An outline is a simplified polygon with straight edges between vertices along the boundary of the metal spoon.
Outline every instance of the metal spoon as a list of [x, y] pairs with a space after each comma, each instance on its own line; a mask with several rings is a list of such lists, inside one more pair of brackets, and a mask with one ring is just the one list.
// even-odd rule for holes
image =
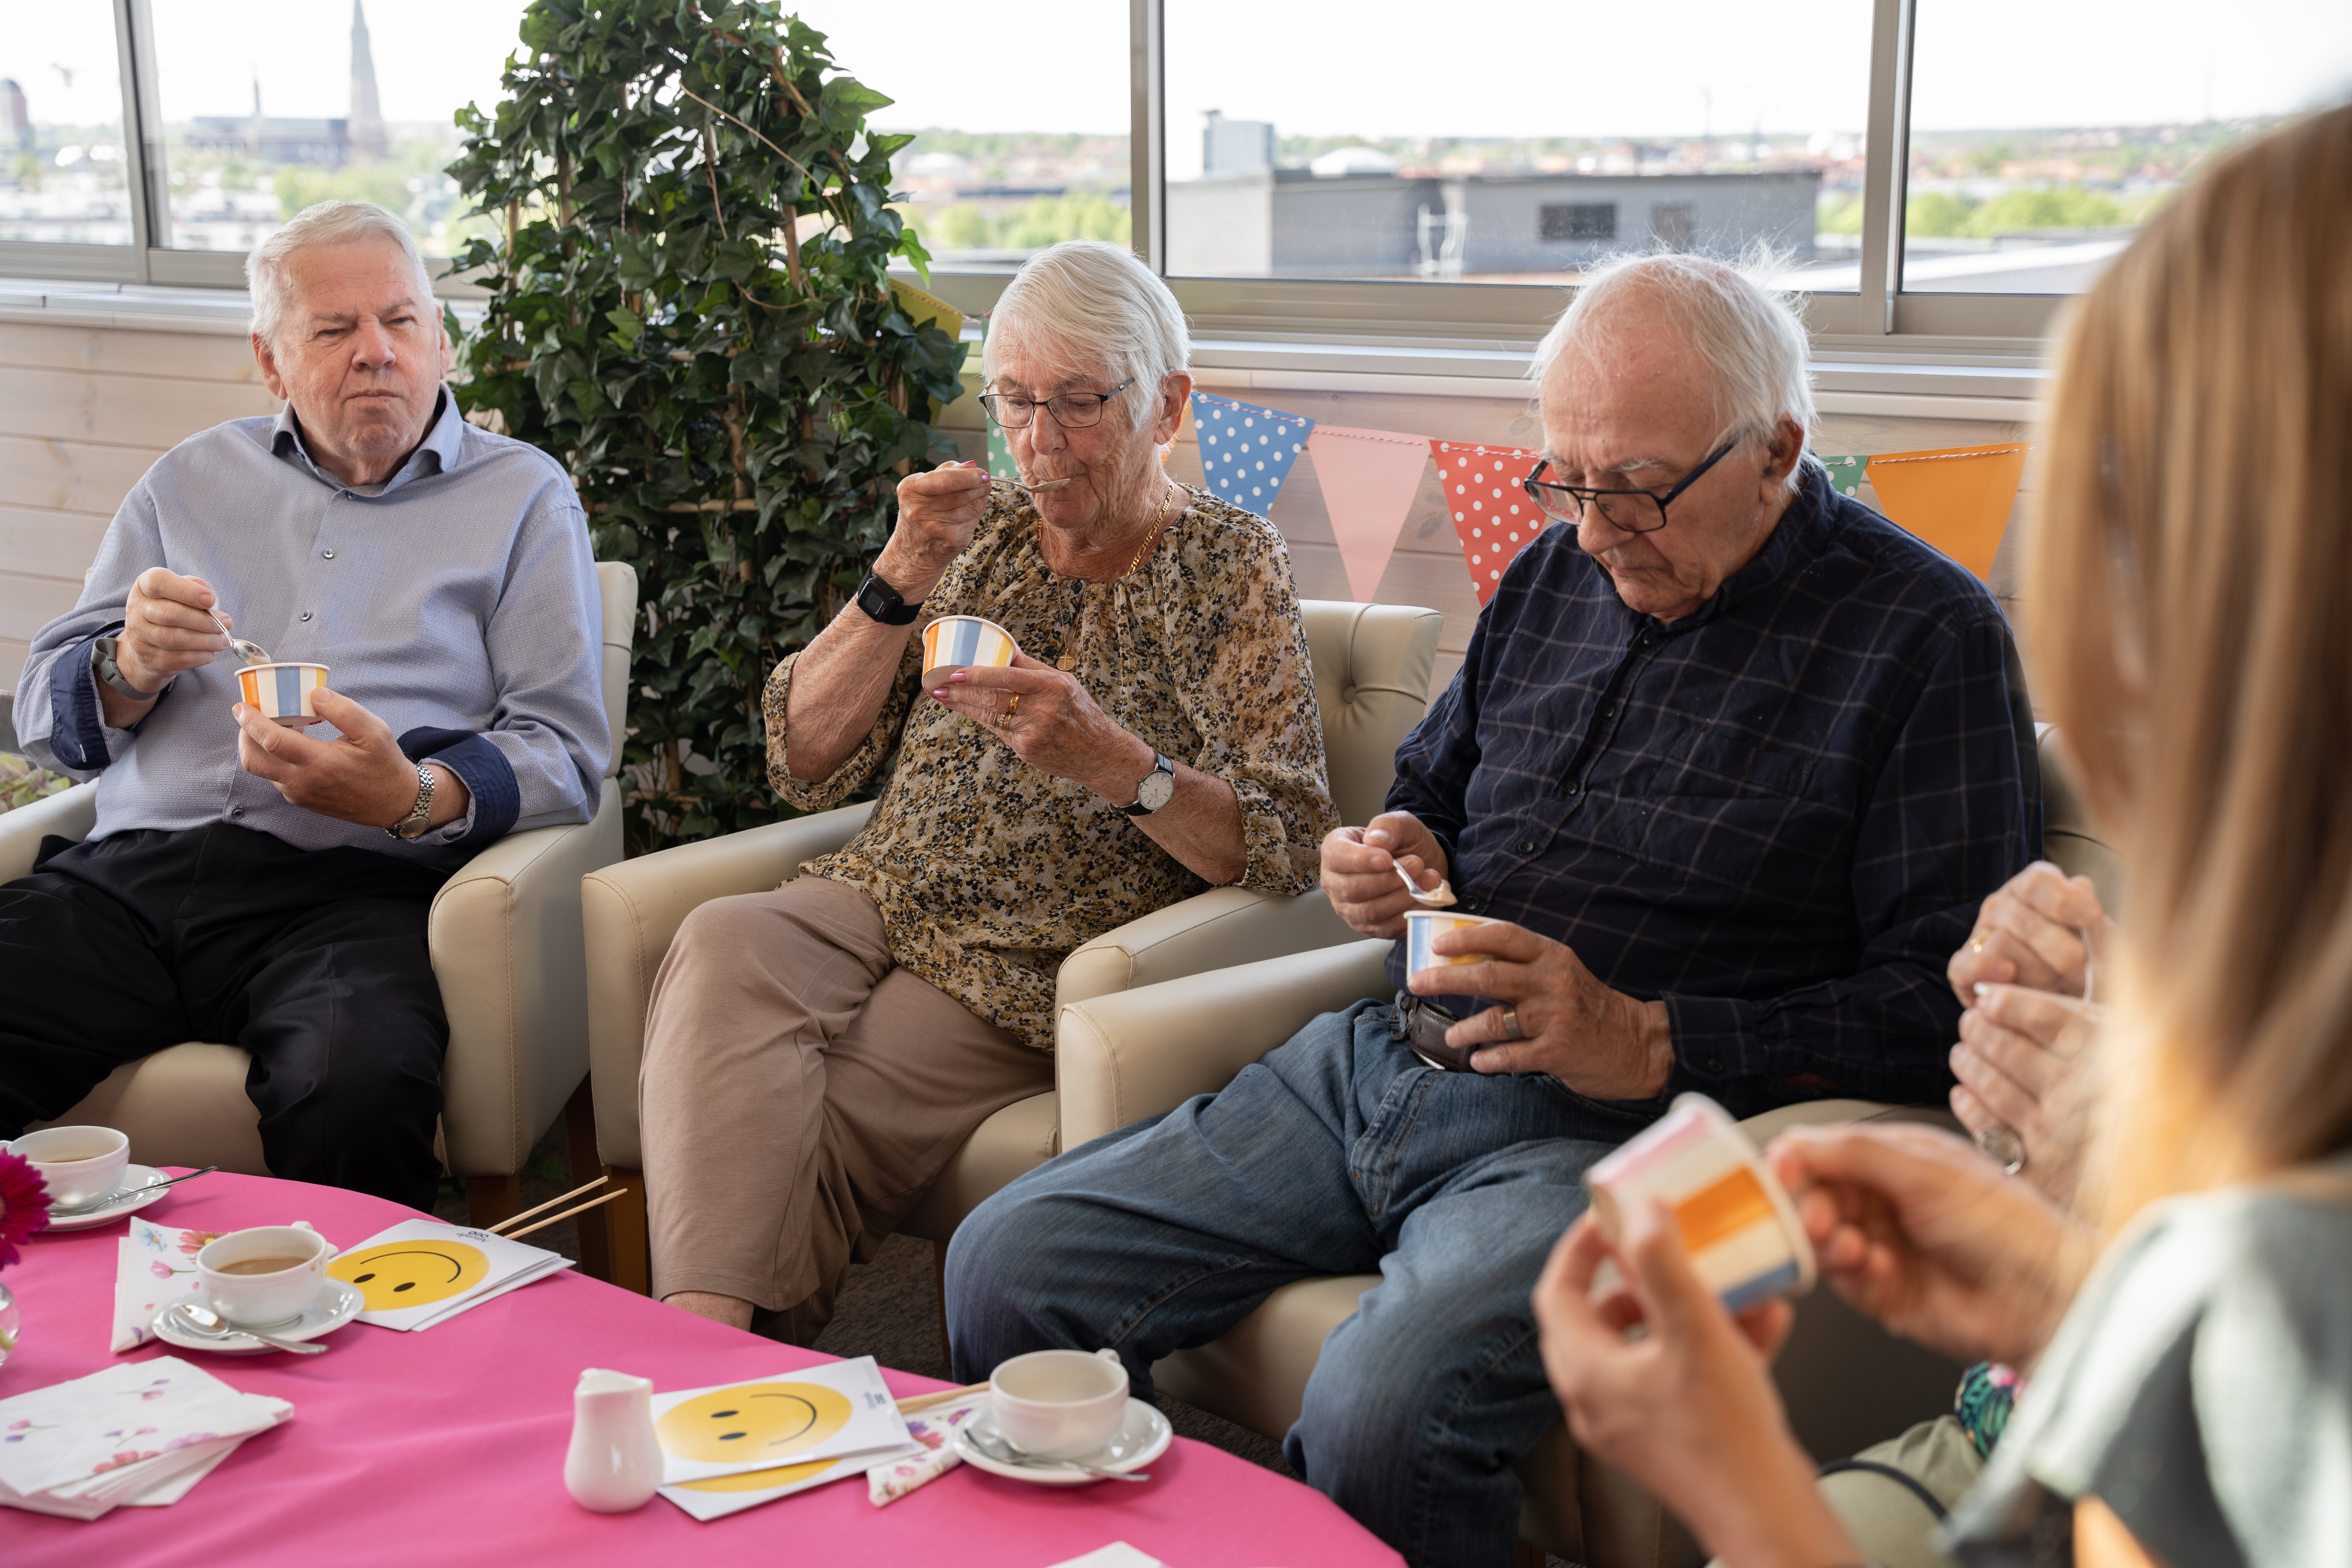
[[331, 1347], [321, 1342], [284, 1340], [252, 1329], [235, 1327], [202, 1305], [190, 1301], [181, 1301], [167, 1309], [167, 1312], [175, 1317], [183, 1331], [193, 1337], [208, 1340], [221, 1340], [238, 1337], [249, 1338], [279, 1350], [304, 1355], [325, 1353]]
[[1008, 480], [1013, 487], [1031, 493], [1045, 489], [1066, 484], [1073, 481], [1071, 476], [1032, 483], [1020, 480]]
[[989, 1436], [974, 1426], [965, 1426], [964, 1430], [983, 1452], [999, 1462], [1024, 1468], [1075, 1468], [1096, 1478], [1131, 1482], [1149, 1481], [1151, 1478], [1146, 1473], [1111, 1470], [1072, 1460], [1049, 1459], [1024, 1454], [1002, 1439]]
[[215, 607], [206, 611], [228, 639], [232, 649], [249, 665], [268, 664], [275, 661], [268, 650], [257, 644], [236, 637]]
[[1450, 888], [1450, 883], [1442, 879], [1437, 888], [1433, 890], [1423, 890], [1402, 867], [1392, 862], [1392, 867], [1415, 901], [1425, 908], [1440, 908], [1452, 906], [1457, 901]]
[[134, 1188], [121, 1188], [106, 1196], [70, 1209], [52, 1206], [50, 1211], [53, 1217], [63, 1218], [79, 1217], [131, 1197], [163, 1189], [184, 1181], [218, 1171], [219, 1167], [215, 1165]]

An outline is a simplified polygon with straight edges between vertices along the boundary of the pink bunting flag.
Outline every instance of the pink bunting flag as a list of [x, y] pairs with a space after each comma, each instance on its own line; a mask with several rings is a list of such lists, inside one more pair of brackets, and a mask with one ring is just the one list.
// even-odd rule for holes
[[1490, 601], [1505, 569], [1549, 521], [1520, 487], [1520, 480], [1531, 471], [1540, 454], [1521, 448], [1431, 440], [1428, 445], [1438, 465], [1445, 502], [1461, 542], [1481, 608]]
[[1318, 425], [1307, 439], [1354, 600], [1372, 602], [1425, 471], [1429, 450], [1424, 437], [1402, 433]]

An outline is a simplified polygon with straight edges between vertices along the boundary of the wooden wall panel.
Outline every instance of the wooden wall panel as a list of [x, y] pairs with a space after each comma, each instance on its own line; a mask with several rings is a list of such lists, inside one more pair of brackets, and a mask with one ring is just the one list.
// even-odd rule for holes
[[[26, 438], [0, 431], [0, 494], [21, 505], [110, 519], [124, 496], [161, 454], [160, 449], [101, 446], [55, 439]], [[11, 628], [0, 626], [0, 635], [9, 635]]]
[[14, 689], [30, 637], [43, 624], [71, 606], [111, 517], [129, 489], [163, 452], [196, 433], [231, 418], [275, 413], [279, 405], [264, 388], [248, 343], [241, 335], [91, 328], [0, 321], [0, 693]]
[[78, 588], [102, 542], [109, 520], [73, 512], [38, 510], [0, 504], [0, 572], [34, 577], [67, 580]]
[[191, 436], [231, 419], [276, 414], [280, 405], [263, 387], [235, 383], [12, 368], [0, 373], [0, 430], [17, 436], [42, 437], [153, 449], [167, 449]]
[[157, 377], [245, 384], [259, 389], [261, 377], [247, 337], [176, 331], [137, 331], [0, 321], [0, 366], [100, 373], [139, 377]]

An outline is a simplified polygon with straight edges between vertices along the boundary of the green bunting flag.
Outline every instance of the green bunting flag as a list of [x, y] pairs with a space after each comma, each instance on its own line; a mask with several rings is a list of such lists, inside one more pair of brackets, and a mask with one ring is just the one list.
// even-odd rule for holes
[[1840, 493], [1851, 498], [1854, 496], [1864, 477], [1869, 459], [1866, 455], [1832, 456], [1814, 454], [1826, 468], [1832, 484]]

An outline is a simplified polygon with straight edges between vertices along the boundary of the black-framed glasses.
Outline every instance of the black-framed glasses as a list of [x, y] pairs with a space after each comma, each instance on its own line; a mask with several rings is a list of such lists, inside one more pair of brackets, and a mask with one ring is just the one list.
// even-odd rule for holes
[[1099, 423], [1105, 404], [1135, 384], [1132, 376], [1107, 393], [1066, 392], [1042, 401], [1013, 394], [992, 393], [982, 395], [980, 400], [992, 420], [1003, 428], [1024, 428], [1033, 424], [1036, 410], [1042, 406], [1065, 428], [1088, 427]]
[[1540, 461], [1520, 485], [1541, 510], [1552, 519], [1573, 525], [1580, 522], [1587, 508], [1596, 509], [1613, 528], [1631, 532], [1655, 531], [1666, 524], [1668, 505], [1740, 445], [1744, 437], [1734, 437], [1663, 494], [1646, 489], [1616, 489], [1573, 486], [1540, 479], [1549, 461]]

